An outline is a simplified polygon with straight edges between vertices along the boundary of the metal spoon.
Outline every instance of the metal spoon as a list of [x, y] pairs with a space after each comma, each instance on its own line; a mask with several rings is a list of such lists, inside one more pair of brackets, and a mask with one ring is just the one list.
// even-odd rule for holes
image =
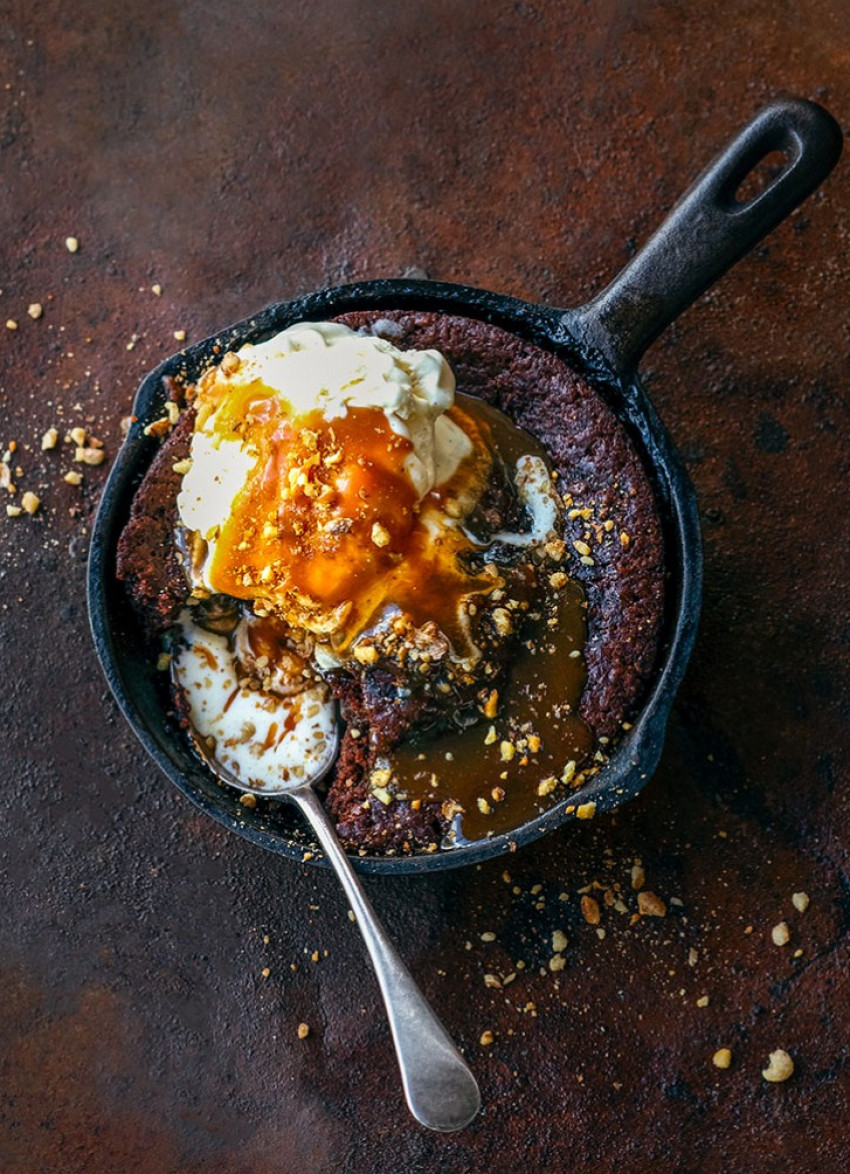
[[328, 739], [325, 757], [311, 778], [259, 788], [242, 782], [214, 759], [200, 737], [194, 740], [200, 755], [219, 780], [237, 789], [270, 798], [285, 798], [296, 804], [313, 829], [346, 894], [368, 950], [382, 994], [393, 1039], [407, 1103], [414, 1117], [425, 1127], [445, 1133], [461, 1129], [475, 1117], [480, 1106], [480, 1094], [476, 1079], [406, 968], [377, 917], [339, 841], [324, 808], [313, 788], [326, 776], [337, 756], [339, 733]]

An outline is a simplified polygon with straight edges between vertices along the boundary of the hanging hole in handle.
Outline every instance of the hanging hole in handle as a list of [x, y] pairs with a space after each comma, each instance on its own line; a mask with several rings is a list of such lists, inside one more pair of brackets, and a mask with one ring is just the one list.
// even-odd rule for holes
[[787, 150], [775, 149], [766, 154], [755, 167], [748, 171], [736, 188], [732, 197], [732, 205], [739, 209], [753, 202], [765, 192], [787, 168], [792, 159], [791, 153]]

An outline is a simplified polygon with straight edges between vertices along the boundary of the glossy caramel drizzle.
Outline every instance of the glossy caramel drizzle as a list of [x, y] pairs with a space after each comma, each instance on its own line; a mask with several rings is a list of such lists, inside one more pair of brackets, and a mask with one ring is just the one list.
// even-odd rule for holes
[[458, 557], [475, 546], [459, 525], [447, 521], [442, 509], [447, 497], [480, 495], [492, 467], [492, 442], [487, 424], [455, 406], [448, 415], [469, 435], [474, 447], [448, 482], [419, 501], [404, 466], [413, 449], [409, 440], [393, 431], [382, 409], [350, 408], [345, 416], [328, 421], [319, 411], [291, 420], [283, 413], [280, 399], [254, 384], [227, 401], [214, 417], [216, 433], [228, 441], [243, 439], [257, 450], [257, 459], [218, 536], [206, 575], [214, 591], [240, 599], [257, 601], [291, 623], [330, 636], [335, 648], [342, 653], [387, 603], [407, 614], [417, 626], [434, 620], [462, 656], [471, 652], [457, 607], [463, 597], [494, 589], [491, 576], [467, 573]]
[[[470, 728], [416, 736], [395, 748], [388, 756], [396, 789], [412, 801], [451, 803], [463, 809], [456, 814], [460, 839], [475, 840], [516, 828], [541, 812], [566, 793], [563, 784], [538, 794], [541, 783], [554, 778], [559, 785], [570, 762], [578, 769], [593, 749], [594, 736], [577, 711], [586, 676], [583, 660], [570, 654], [582, 650], [585, 640], [584, 597], [579, 585], [571, 584], [550, 601], [539, 621], [531, 624], [526, 639], [510, 671], [498, 715], [492, 721], [483, 719]], [[550, 618], [557, 619], [557, 627], [547, 625]]]

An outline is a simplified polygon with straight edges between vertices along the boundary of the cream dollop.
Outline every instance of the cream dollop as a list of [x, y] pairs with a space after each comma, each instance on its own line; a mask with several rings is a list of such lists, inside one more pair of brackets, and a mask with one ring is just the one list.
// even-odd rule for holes
[[234, 641], [196, 625], [187, 609], [180, 617], [181, 636], [174, 653], [171, 671], [189, 706], [189, 717], [195, 733], [207, 743], [210, 755], [243, 783], [258, 789], [274, 789], [282, 781], [309, 779], [323, 766], [335, 733], [336, 709], [324, 682], [304, 683], [296, 692], [289, 680], [276, 680], [274, 670], [265, 688], [243, 679], [234, 649], [246, 644], [237, 628]]
[[[471, 449], [471, 440], [445, 413], [454, 403], [455, 379], [449, 364], [437, 350], [401, 351], [386, 339], [358, 333], [337, 322], [297, 323], [260, 344], [246, 344], [236, 353], [239, 361], [227, 375], [215, 367], [200, 381], [197, 400], [201, 406], [209, 393], [221, 398], [221, 381], [226, 379], [227, 395], [254, 384], [278, 398], [287, 417], [294, 421], [318, 411], [329, 421], [345, 416], [350, 408], [374, 408], [383, 411], [390, 428], [413, 446], [405, 459], [404, 470], [419, 500], [451, 478]], [[223, 439], [216, 431], [216, 411], [202, 415], [191, 444], [191, 468], [184, 476], [177, 502], [181, 524], [214, 542], [216, 530], [222, 525], [257, 458], [249, 422], [238, 441]]]

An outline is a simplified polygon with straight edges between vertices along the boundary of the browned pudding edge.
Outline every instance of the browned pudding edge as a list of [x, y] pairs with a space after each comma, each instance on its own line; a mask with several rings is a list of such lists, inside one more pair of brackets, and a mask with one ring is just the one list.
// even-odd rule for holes
[[130, 517], [120, 536], [117, 548], [116, 568], [118, 578], [124, 582], [127, 593], [148, 634], [154, 635], [167, 630], [175, 621], [188, 595], [186, 575], [177, 558], [174, 539], [177, 521], [176, 501], [183, 475], [174, 471], [173, 465], [189, 455], [195, 412], [188, 408], [158, 450], [131, 504]]

